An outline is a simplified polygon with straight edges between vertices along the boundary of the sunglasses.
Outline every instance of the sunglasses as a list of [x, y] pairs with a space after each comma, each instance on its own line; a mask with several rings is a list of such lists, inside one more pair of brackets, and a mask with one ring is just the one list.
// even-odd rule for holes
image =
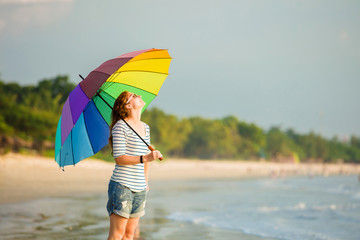
[[132, 98], [133, 97], [137, 98], [142, 96], [140, 95], [138, 95], [133, 93], [129, 98], [126, 103], [127, 105], [129, 103]]

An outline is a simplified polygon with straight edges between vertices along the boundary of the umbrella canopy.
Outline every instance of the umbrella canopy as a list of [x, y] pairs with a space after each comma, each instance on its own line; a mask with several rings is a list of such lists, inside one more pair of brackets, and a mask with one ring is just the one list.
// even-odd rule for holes
[[68, 165], [74, 165], [80, 161], [93, 155], [107, 145], [110, 132], [109, 127], [111, 123], [111, 117], [112, 107], [117, 97], [124, 91], [129, 91], [141, 95], [145, 103], [143, 110], [148, 106], [157, 95], [162, 85], [168, 74], [171, 58], [167, 50], [161, 49], [147, 49], [124, 54], [116, 58], [106, 61], [88, 75], [83, 81], [79, 83], [69, 95], [63, 107], [57, 128], [55, 144], [55, 160], [61, 168]]

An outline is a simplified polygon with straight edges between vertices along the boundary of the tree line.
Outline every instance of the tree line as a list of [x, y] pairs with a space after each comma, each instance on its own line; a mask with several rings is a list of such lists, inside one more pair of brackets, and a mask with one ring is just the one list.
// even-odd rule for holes
[[176, 116], [167, 114], [156, 108], [144, 112], [143, 119], [150, 125], [152, 142], [168, 155], [172, 156], [190, 158], [219, 159], [235, 159], [258, 160], [265, 159], [274, 161], [291, 162], [355, 162], [360, 163], [360, 137], [352, 136], [349, 142], [344, 142], [335, 137], [329, 140], [313, 132], [306, 134], [301, 134], [297, 133], [292, 129], [283, 130], [278, 127], [272, 127], [267, 131], [253, 123], [248, 123], [240, 120], [233, 116], [229, 116], [221, 119], [207, 119], [199, 117], [184, 118], [180, 119]]
[[65, 102], [68, 95], [73, 89], [75, 85], [69, 82], [68, 76], [62, 75], [53, 78], [41, 80], [36, 86], [31, 85], [25, 86], [20, 86], [17, 82], [6, 83], [0, 78], [0, 153], [11, 151], [18, 151], [27, 149], [36, 151], [42, 153], [46, 150], [52, 150], [54, 145], [57, 123], [61, 114], [62, 106]]
[[[301, 134], [292, 129], [284, 130], [275, 126], [266, 131], [255, 124], [242, 121], [233, 116], [228, 116], [221, 119], [210, 119], [199, 117], [180, 118], [172, 114], [168, 114], [156, 107], [143, 112], [142, 120], [150, 125], [152, 144], [166, 156], [171, 157], [210, 159], [226, 159], [267, 160], [289, 162], [355, 162], [360, 163], [360, 137], [353, 135], [348, 142], [341, 141], [336, 137], [327, 139], [313, 132]], [[21, 86], [17, 83], [6, 83], [0, 78], [0, 152], [32, 150], [48, 156], [54, 156], [54, 146], [57, 123], [61, 114], [62, 107], [67, 97], [76, 85], [70, 82], [68, 76], [60, 75], [53, 78], [43, 79], [35, 86]], [[95, 156], [100, 158], [111, 159], [110, 149], [108, 145]]]

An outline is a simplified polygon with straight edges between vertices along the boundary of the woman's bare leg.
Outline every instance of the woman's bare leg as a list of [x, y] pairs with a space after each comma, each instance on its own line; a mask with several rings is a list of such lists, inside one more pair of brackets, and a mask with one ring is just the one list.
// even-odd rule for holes
[[125, 234], [122, 240], [133, 240], [136, 228], [137, 228], [139, 221], [140, 218], [129, 218], [126, 227]]
[[115, 214], [111, 214], [110, 219], [110, 226], [109, 235], [107, 239], [110, 240], [122, 240], [125, 234], [126, 227], [128, 222], [128, 219]]

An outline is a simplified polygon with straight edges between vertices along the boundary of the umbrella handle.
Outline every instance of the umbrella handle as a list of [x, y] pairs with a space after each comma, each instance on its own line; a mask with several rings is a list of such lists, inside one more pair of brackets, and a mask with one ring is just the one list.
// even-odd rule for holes
[[[151, 146], [149, 144], [148, 148], [149, 150], [154, 151], [156, 150]], [[161, 160], [163, 160], [163, 157], [158, 158]]]

